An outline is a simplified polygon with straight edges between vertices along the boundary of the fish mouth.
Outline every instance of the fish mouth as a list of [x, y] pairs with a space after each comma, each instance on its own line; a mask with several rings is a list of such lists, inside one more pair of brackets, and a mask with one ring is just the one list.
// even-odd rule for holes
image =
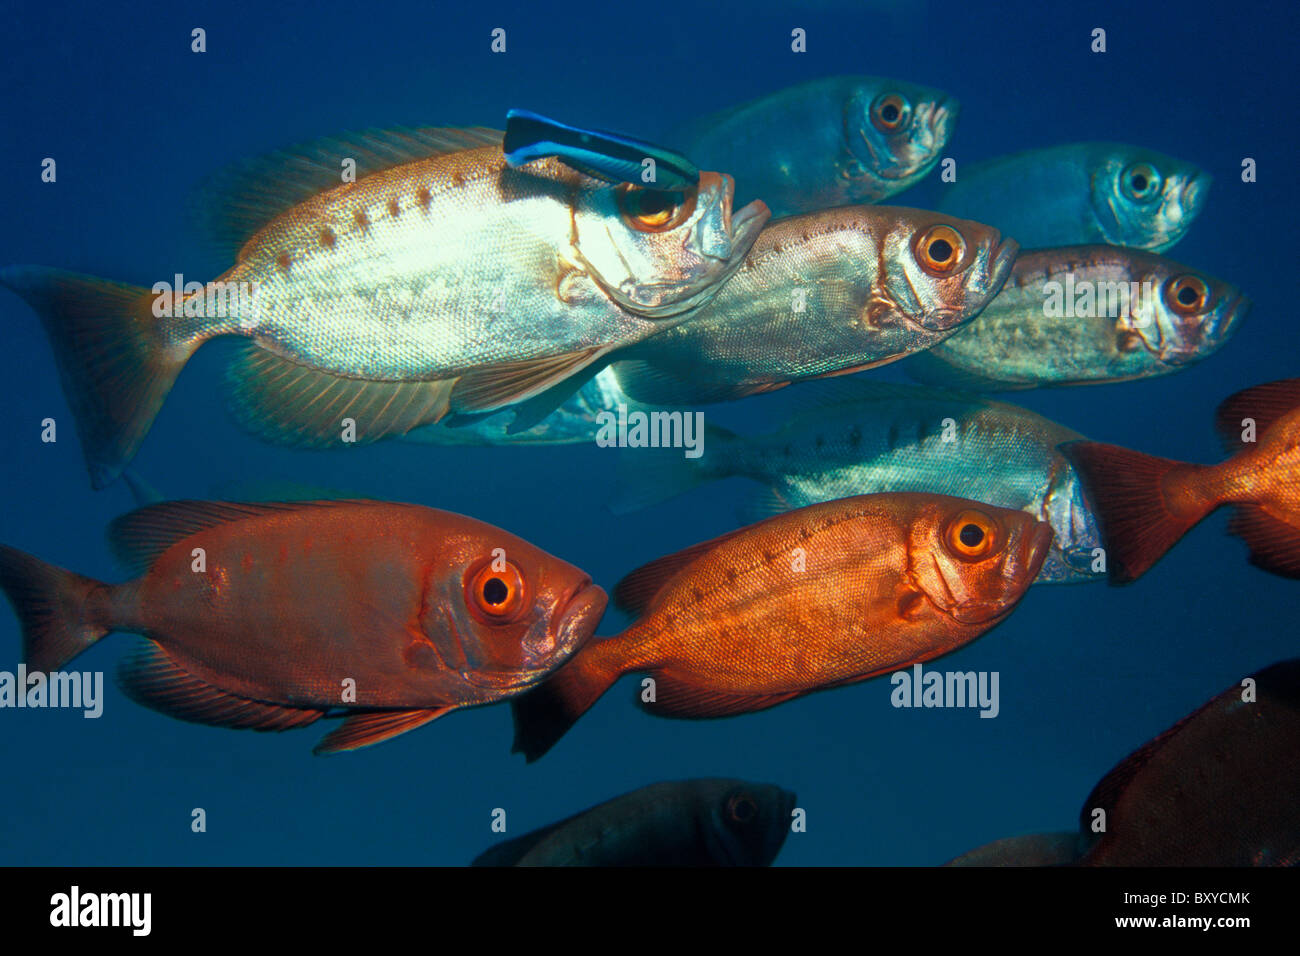
[[607, 607], [608, 596], [602, 588], [594, 585], [589, 577], [585, 577], [566, 597], [560, 605], [563, 609], [555, 620], [554, 633], [555, 646], [562, 659], [566, 658], [592, 637]]
[[1164, 365], [1180, 368], [1202, 360], [1223, 346], [1236, 330], [1237, 325], [1251, 309], [1253, 303], [1247, 296], [1239, 295], [1219, 314], [1208, 317], [1197, 332], [1192, 332], [1186, 339], [1162, 351], [1155, 349], [1157, 357]]
[[1032, 533], [1027, 535], [1021, 546], [1016, 565], [1027, 572], [1027, 578], [1031, 581], [1036, 577], [1054, 542], [1055, 536], [1050, 524], [1043, 522], [1038, 522]]
[[1213, 181], [1213, 177], [1210, 173], [1202, 171], [1194, 175], [1183, 185], [1180, 195], [1180, 204], [1183, 210], [1183, 218], [1189, 220], [1197, 216], [1203, 207], [1208, 190]]
[[752, 201], [740, 209], [731, 213], [729, 228], [733, 243], [733, 256], [738, 265], [745, 258], [763, 227], [771, 217], [771, 210], [762, 199]]

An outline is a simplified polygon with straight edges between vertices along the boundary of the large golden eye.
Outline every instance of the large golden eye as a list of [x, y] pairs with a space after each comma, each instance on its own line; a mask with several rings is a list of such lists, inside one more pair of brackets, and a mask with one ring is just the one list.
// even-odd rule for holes
[[948, 225], [935, 225], [920, 235], [915, 244], [915, 255], [919, 263], [928, 271], [934, 274], [943, 275], [953, 272], [963, 261], [965, 254], [965, 244], [961, 234]]
[[727, 817], [733, 824], [746, 825], [756, 820], [759, 815], [759, 808], [757, 803], [752, 797], [745, 793], [738, 793], [731, 796], [727, 801], [726, 808]]
[[504, 561], [501, 570], [496, 569], [502, 565], [495, 559], [479, 569], [469, 580], [465, 587], [469, 606], [491, 623], [500, 623], [510, 620], [522, 606], [524, 601], [524, 580], [519, 570], [512, 562]]
[[910, 105], [906, 99], [897, 93], [890, 93], [879, 96], [872, 104], [870, 111], [871, 121], [880, 131], [887, 133], [893, 133], [905, 128], [910, 119], [911, 109]]
[[1162, 193], [1162, 179], [1159, 172], [1148, 163], [1137, 162], [1124, 169], [1120, 177], [1120, 186], [1125, 195], [1136, 202], [1143, 203], [1150, 202]]
[[683, 193], [645, 189], [628, 184], [618, 186], [615, 195], [621, 214], [628, 225], [639, 231], [653, 233], [665, 232], [678, 226], [688, 219], [695, 209], [697, 194], [694, 190]]
[[999, 526], [991, 517], [982, 512], [974, 510], [964, 510], [956, 515], [949, 523], [945, 535], [945, 540], [948, 548], [954, 555], [965, 560], [980, 560], [992, 553], [997, 546], [1000, 531]]
[[1194, 275], [1185, 275], [1172, 278], [1165, 286], [1165, 298], [1169, 307], [1179, 314], [1190, 315], [1203, 311], [1209, 301], [1210, 291], [1206, 282]]

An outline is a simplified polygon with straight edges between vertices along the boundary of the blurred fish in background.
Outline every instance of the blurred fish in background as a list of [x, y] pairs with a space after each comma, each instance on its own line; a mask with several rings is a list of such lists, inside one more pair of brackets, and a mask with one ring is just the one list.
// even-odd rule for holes
[[958, 168], [955, 182], [945, 188], [938, 208], [949, 214], [988, 223], [1018, 237], [1025, 249], [1099, 243], [1163, 252], [1178, 242], [1201, 212], [1212, 180], [1210, 174], [1190, 163], [1137, 147], [1114, 143], [1076, 143], [1027, 151]]
[[939, 90], [886, 78], [866, 76], [836, 76], [806, 82], [719, 112], [691, 120], [662, 138], [707, 168], [729, 171], [737, 183], [737, 196], [762, 199], [778, 218], [842, 205], [881, 202], [919, 182], [937, 162], [952, 133], [959, 111], [958, 101]]
[[1033, 835], [997, 841], [950, 861], [950, 866], [1042, 866], [1046, 865], [1228, 867], [1300, 865], [1300, 715], [1300, 658], [1276, 663], [1231, 687], [1127, 757], [1099, 782], [1082, 806], [1078, 833]]
[[774, 861], [790, 831], [796, 796], [774, 785], [727, 779], [701, 779], [652, 784], [608, 801], [559, 822], [492, 847], [473, 860], [473, 866], [768, 866]]

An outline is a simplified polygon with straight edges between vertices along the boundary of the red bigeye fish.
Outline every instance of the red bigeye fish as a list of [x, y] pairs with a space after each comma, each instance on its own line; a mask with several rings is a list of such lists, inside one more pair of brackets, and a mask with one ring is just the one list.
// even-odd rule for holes
[[642, 616], [620, 635], [593, 641], [540, 687], [513, 702], [516, 746], [531, 761], [544, 754], [623, 673], [646, 673], [654, 677], [655, 699], [643, 704], [653, 714], [688, 718], [721, 717], [763, 709], [814, 691], [855, 682], [945, 654], [976, 639], [1007, 617], [1037, 575], [1053, 541], [1050, 526], [1025, 513], [932, 493], [888, 493], [853, 497], [802, 507], [657, 560], [627, 576], [614, 590], [618, 605]]
[[1088, 442], [1072, 442], [1059, 447], [1081, 475], [1095, 505], [1110, 566], [1110, 582], [1118, 584], [1134, 581], [1156, 563], [1177, 541], [1208, 514], [1224, 504], [1236, 506], [1228, 530], [1248, 543], [1251, 563], [1281, 577], [1300, 578], [1300, 382], [1300, 378], [1267, 383], [1238, 393], [1225, 400], [1216, 412], [1216, 427], [1233, 457], [1215, 466], [1197, 465], [1159, 458], [1111, 445]]
[[115, 520], [109, 533], [116, 552], [140, 577], [119, 585], [103, 583], [57, 568], [11, 547], [0, 546], [0, 581], [22, 624], [26, 662], [37, 670], [55, 671], [112, 631], [136, 632], [147, 638], [139, 654], [123, 663], [120, 676], [125, 692], [142, 704], [181, 719], [224, 727], [278, 730], [300, 727], [336, 711], [347, 718], [317, 745], [317, 754], [356, 749], [413, 729], [459, 707], [499, 701], [537, 682], [591, 636], [606, 606], [606, 596], [582, 571], [505, 532], [468, 517], [413, 505], [366, 501], [253, 504], [180, 501], [149, 506]]

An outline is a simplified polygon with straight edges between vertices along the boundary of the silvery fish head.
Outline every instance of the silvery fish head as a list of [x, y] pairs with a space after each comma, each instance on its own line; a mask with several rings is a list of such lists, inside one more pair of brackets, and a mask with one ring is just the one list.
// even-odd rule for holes
[[879, 327], [894, 322], [930, 333], [950, 331], [977, 315], [1001, 288], [1009, 274], [1019, 249], [1015, 240], [1003, 239], [996, 228], [931, 212], [901, 208], [869, 207], [880, 212], [882, 276], [878, 276], [868, 308], [868, 322]]
[[846, 146], [861, 166], [844, 171], [849, 178], [863, 181], [853, 199], [861, 201], [887, 197], [906, 188], [926, 173], [938, 159], [952, 132], [959, 110], [957, 101], [934, 89], [882, 78], [864, 77], [845, 102], [843, 119]]
[[[1054, 473], [1043, 506], [1043, 517], [1052, 526], [1054, 537], [1053, 546], [1037, 578], [1037, 582], [1066, 582], [1091, 580], [1104, 576], [1104, 572], [1093, 570], [1097, 550], [1102, 548], [1101, 537], [1097, 521], [1078, 474], [1058, 453], [1054, 458]], [[1056, 436], [1065, 441], [1082, 436], [1063, 434]]]
[[1180, 240], [1202, 208], [1213, 177], [1193, 164], [1152, 151], [1119, 145], [1103, 145], [1090, 157], [1091, 202], [1102, 232], [1110, 244], [1162, 252]]
[[698, 187], [679, 193], [649, 190], [629, 185], [581, 190], [574, 207], [574, 246], [582, 263], [609, 297], [624, 309], [649, 319], [683, 314], [709, 300], [741, 264], [771, 214], [766, 204], [758, 200], [732, 213], [734, 185], [730, 176], [702, 171]]
[[1242, 317], [1249, 311], [1250, 301], [1235, 287], [1161, 257], [1152, 256], [1138, 289], [1137, 300], [1116, 323], [1117, 349], [1121, 352], [1134, 352], [1143, 347], [1154, 361], [1170, 370], [1201, 360], [1217, 351], [1235, 331]]

